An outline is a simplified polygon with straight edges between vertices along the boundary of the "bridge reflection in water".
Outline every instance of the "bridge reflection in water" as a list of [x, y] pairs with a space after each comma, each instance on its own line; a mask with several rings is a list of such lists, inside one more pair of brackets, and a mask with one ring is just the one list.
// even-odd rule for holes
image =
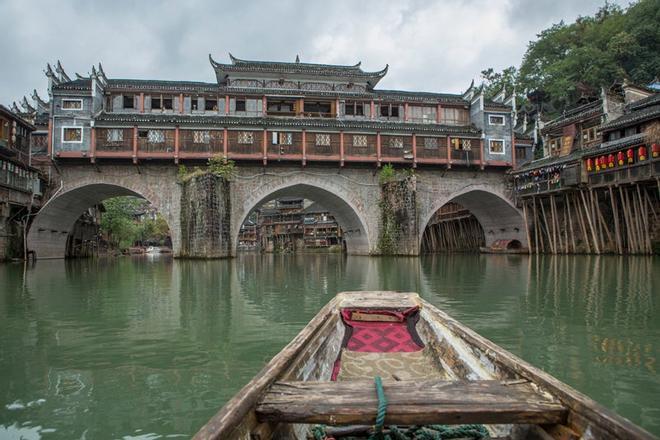
[[24, 273], [21, 265], [0, 265], [0, 437], [13, 428], [44, 434], [43, 429], [55, 429], [47, 438], [85, 438], [169, 435], [190, 436], [275, 353], [338, 291], [364, 289], [413, 290], [482, 334], [655, 433], [660, 433], [660, 402], [656, 399], [660, 380], [655, 370], [660, 341], [660, 312], [657, 307], [660, 260], [646, 257], [582, 256], [530, 257], [526, 255], [432, 255], [420, 258], [380, 258], [334, 255], [297, 255], [281, 256], [248, 254], [232, 260], [188, 261], [165, 258], [123, 258], [114, 260], [40, 261]]

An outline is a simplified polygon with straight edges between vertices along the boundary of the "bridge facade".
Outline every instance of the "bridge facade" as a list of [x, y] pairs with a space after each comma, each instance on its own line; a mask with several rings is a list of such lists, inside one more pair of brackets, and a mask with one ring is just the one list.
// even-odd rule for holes
[[[383, 234], [382, 200], [388, 199], [387, 188], [378, 182], [378, 169], [386, 163], [416, 170], [389, 200], [397, 206], [401, 245], [393, 253], [418, 254], [424, 229], [436, 210], [450, 201], [460, 203], [478, 218], [484, 230], [487, 245], [498, 238], [525, 241], [521, 215], [508, 198], [505, 172], [515, 165], [515, 100], [504, 91], [491, 100], [484, 97], [483, 90], [470, 86], [464, 94], [413, 92], [375, 88], [389, 70], [363, 71], [360, 63], [348, 66], [290, 62], [247, 61], [230, 56], [230, 63], [222, 64], [210, 58], [216, 81], [208, 82], [109, 79], [100, 64], [91, 68], [91, 75], [69, 79], [58, 61], [56, 70], [47, 65], [50, 101], [42, 106], [48, 110], [47, 156], [60, 174], [52, 196], [32, 222], [27, 245], [41, 258], [62, 257], [70, 229], [84, 210], [111, 196], [132, 195], [144, 197], [160, 210], [170, 226], [174, 253], [183, 256], [222, 256], [234, 254], [240, 226], [252, 210], [270, 199], [292, 195], [319, 201], [334, 214], [344, 232], [348, 252], [359, 254], [382, 254], [379, 242]], [[236, 173], [229, 181], [211, 185], [215, 202], [201, 211], [197, 198], [211, 190], [194, 183], [177, 183], [177, 165], [199, 166], [212, 156], [237, 161]], [[221, 252], [190, 250], [191, 234], [200, 236], [202, 225], [215, 230], [203, 233], [223, 235]]]

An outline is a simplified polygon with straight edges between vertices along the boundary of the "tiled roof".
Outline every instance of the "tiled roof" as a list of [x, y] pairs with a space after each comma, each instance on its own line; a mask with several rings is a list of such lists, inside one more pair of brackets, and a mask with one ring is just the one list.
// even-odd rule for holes
[[540, 159], [534, 160], [525, 164], [515, 171], [514, 174], [552, 165], [557, 165], [565, 163], [579, 160], [582, 156], [582, 151], [577, 150], [565, 156], [557, 157], [547, 157]]
[[660, 99], [658, 104], [652, 105], [633, 111], [606, 123], [601, 126], [601, 130], [605, 131], [609, 131], [640, 123], [642, 122], [660, 117]]
[[173, 125], [235, 127], [276, 128], [294, 128], [319, 129], [328, 128], [350, 130], [408, 132], [406, 133], [453, 134], [472, 136], [478, 136], [481, 132], [473, 126], [455, 126], [431, 124], [423, 124], [392, 122], [371, 120], [348, 120], [329, 118], [291, 118], [247, 117], [216, 115], [157, 114], [145, 113], [104, 113], [97, 115], [96, 122], [99, 126], [111, 126], [119, 124]]
[[91, 79], [87, 78], [64, 82], [53, 86], [54, 90], [80, 90], [87, 91], [91, 90]]
[[545, 124], [543, 132], [571, 123], [578, 121], [585, 118], [595, 116], [602, 112], [602, 100], [598, 100], [567, 110], [559, 117]]
[[213, 83], [186, 81], [154, 80], [124, 79], [108, 79], [108, 87], [114, 89], [156, 90], [184, 92], [199, 91], [209, 91], [216, 92], [220, 89], [217, 83]]
[[383, 70], [375, 72], [366, 72], [361, 69], [361, 63], [349, 66], [341, 65], [289, 62], [257, 61], [237, 59], [230, 54], [231, 64], [217, 63], [209, 54], [209, 59], [219, 77], [224, 77], [226, 73], [237, 72], [252, 72], [282, 74], [297, 74], [310, 75], [324, 77], [342, 77], [360, 79], [371, 82], [373, 86], [387, 73], [388, 65]]
[[421, 92], [412, 91], [390, 90], [372, 90], [375, 96], [395, 100], [418, 101], [438, 103], [454, 103], [468, 105], [468, 102], [463, 99], [462, 95], [445, 93]]
[[654, 93], [654, 94], [642, 99], [635, 101], [628, 105], [628, 109], [632, 110], [636, 110], [656, 104], [660, 104], [660, 93]]
[[512, 107], [489, 99], [485, 99], [484, 102], [484, 106], [485, 110], [494, 110], [511, 111]]

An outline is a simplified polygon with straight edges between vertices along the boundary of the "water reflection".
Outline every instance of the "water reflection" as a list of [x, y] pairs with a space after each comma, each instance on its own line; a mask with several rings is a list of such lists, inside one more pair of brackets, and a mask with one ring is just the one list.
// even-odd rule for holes
[[22, 265], [0, 265], [0, 438], [154, 438], [158, 435], [190, 435], [287, 343], [336, 292], [344, 290], [399, 290], [416, 291], [477, 331], [656, 433], [660, 433], [660, 383], [656, 373], [660, 330], [660, 313], [656, 306], [660, 260], [652, 258], [576, 256], [530, 257], [523, 255], [432, 255], [422, 258], [376, 258], [335, 255], [248, 255], [229, 261], [176, 261], [169, 258], [74, 261], [41, 261], [25, 271]]

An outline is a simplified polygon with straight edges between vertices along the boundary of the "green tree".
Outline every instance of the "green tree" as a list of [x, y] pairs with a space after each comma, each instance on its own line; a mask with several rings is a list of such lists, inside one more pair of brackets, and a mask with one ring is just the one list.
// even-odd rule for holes
[[105, 210], [102, 214], [100, 227], [102, 232], [107, 238], [110, 244], [114, 247], [120, 249], [125, 249], [131, 246], [135, 240], [139, 238], [139, 228], [135, 221], [135, 215], [143, 209], [145, 202], [141, 199], [134, 197], [126, 196], [107, 199], [103, 203]]
[[487, 96], [492, 96], [500, 92], [505, 86], [507, 91], [507, 95], [513, 92], [517, 82], [517, 78], [518, 74], [517, 69], [513, 66], [511, 66], [500, 72], [496, 72], [493, 68], [489, 68], [481, 72], [481, 76], [484, 82], [484, 91]]

